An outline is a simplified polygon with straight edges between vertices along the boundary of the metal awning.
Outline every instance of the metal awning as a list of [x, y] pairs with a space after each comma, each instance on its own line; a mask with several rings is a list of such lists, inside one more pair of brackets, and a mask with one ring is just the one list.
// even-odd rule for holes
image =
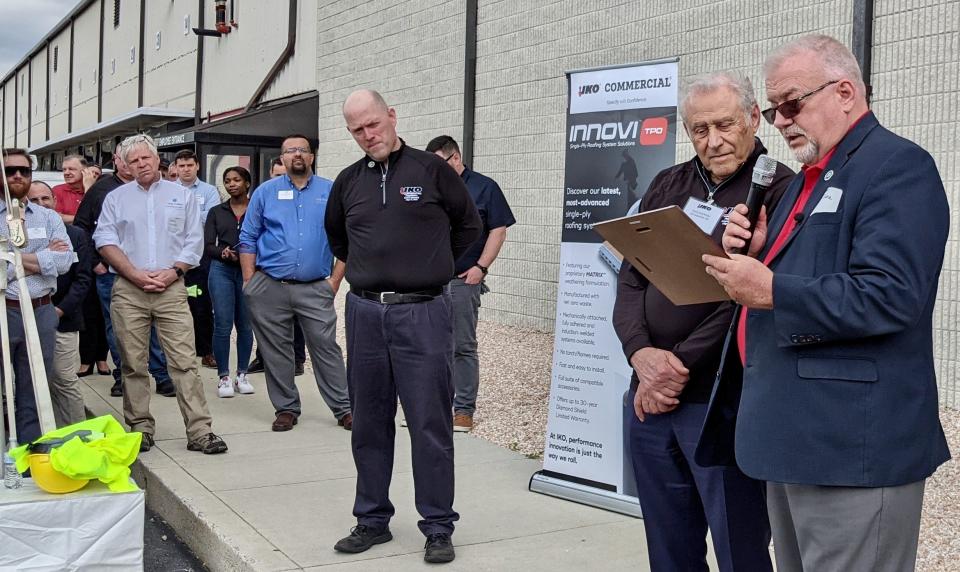
[[49, 140], [29, 148], [30, 153], [39, 153], [58, 149], [73, 145], [88, 144], [95, 141], [111, 139], [116, 136], [125, 136], [145, 131], [149, 128], [160, 126], [173, 121], [180, 121], [194, 118], [194, 110], [186, 110], [150, 107], [140, 107], [129, 112], [99, 123], [91, 127], [72, 132], [55, 139]]
[[317, 91], [313, 91], [266, 103], [254, 110], [179, 131], [171, 132], [156, 138], [158, 148], [169, 150], [198, 143], [240, 144], [274, 146], [279, 146], [284, 136], [293, 133], [301, 133], [307, 137], [315, 144], [318, 136], [319, 95]]

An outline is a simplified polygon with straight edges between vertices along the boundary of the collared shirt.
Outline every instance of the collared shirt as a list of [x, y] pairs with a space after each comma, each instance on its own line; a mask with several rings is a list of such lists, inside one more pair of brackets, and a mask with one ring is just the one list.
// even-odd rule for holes
[[328, 277], [331, 272], [333, 257], [324, 226], [324, 218], [332, 181], [313, 175], [304, 188], [298, 191], [289, 177], [285, 175], [263, 182], [252, 194], [241, 230], [239, 253], [256, 254], [256, 266], [274, 279], [286, 279], [309, 281]]
[[516, 221], [512, 212], [499, 185], [491, 178], [465, 167], [461, 176], [479, 212], [483, 226], [483, 231], [480, 238], [472, 244], [468, 250], [456, 260], [455, 273], [459, 275], [477, 264], [485, 246], [491, 229], [512, 226]]
[[66, 215], [75, 215], [85, 193], [82, 184], [75, 186], [65, 183], [52, 187], [52, 191], [56, 200], [56, 212]]
[[145, 190], [135, 181], [122, 185], [111, 192], [104, 199], [101, 213], [93, 239], [98, 249], [110, 245], [116, 246], [122, 250], [132, 264], [139, 270], [152, 271], [172, 268], [176, 261], [193, 267], [199, 264], [203, 246], [203, 234], [197, 201], [194, 194], [179, 184], [160, 179]]
[[[25, 276], [30, 298], [37, 298], [54, 293], [57, 287], [57, 279], [59, 275], [68, 272], [75, 259], [73, 248], [61, 217], [54, 211], [28, 202], [24, 208], [24, 227], [29, 241], [20, 253], [36, 254], [40, 269], [39, 273]], [[7, 263], [8, 283], [5, 296], [9, 299], [19, 299], [19, 286], [15, 276], [14, 264]], [[56, 239], [64, 242], [71, 248], [67, 251], [57, 252], [48, 249], [50, 241]], [[4, 221], [0, 226], [0, 234], [5, 240], [9, 240], [9, 228]], [[0, 219], [5, 220], [7, 209], [6, 202], [0, 199]], [[3, 247], [10, 248], [9, 241]]]
[[188, 185], [178, 179], [177, 183], [191, 191], [195, 197], [199, 211], [201, 224], [205, 223], [208, 211], [215, 206], [221, 203], [222, 199], [220, 197], [219, 191], [213, 186], [197, 178], [192, 184]]

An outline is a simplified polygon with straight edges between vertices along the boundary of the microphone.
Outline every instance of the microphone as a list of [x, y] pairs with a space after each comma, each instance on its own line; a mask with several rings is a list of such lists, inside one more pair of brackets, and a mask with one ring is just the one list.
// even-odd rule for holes
[[[751, 233], [754, 231], [764, 199], [766, 193], [772, 184], [778, 162], [765, 154], [761, 154], [758, 158], [754, 167], [751, 185], [745, 203], [748, 209], [748, 217]], [[748, 251], [749, 239], [746, 246], [732, 250], [737, 254], [743, 254]]]
[[802, 223], [805, 217], [805, 213], [796, 213], [794, 216], [794, 220], [796, 224], [798, 224]]

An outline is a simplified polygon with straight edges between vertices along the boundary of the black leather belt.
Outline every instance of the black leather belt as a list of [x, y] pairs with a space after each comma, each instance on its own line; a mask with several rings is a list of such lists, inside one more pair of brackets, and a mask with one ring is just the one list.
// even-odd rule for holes
[[390, 291], [384, 292], [377, 292], [351, 287], [351, 292], [360, 297], [386, 305], [393, 304], [421, 303], [435, 299], [443, 293], [442, 286], [432, 289], [403, 293]]

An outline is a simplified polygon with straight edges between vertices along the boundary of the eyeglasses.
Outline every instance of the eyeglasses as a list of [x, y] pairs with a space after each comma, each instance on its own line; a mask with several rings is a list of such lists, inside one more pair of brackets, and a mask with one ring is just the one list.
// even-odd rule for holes
[[313, 152], [309, 148], [301, 147], [290, 147], [282, 150], [283, 155], [293, 155], [297, 153], [306, 154], [310, 154]]
[[7, 177], [11, 177], [18, 173], [25, 178], [30, 178], [32, 173], [32, 168], [29, 166], [4, 166], [4, 172]]
[[841, 80], [833, 80], [825, 83], [813, 90], [793, 99], [785, 101], [779, 104], [762, 111], [761, 113], [767, 122], [772, 125], [776, 119], [777, 112], [785, 119], [791, 119], [801, 112], [803, 100], [821, 91], [827, 87], [840, 81]]

